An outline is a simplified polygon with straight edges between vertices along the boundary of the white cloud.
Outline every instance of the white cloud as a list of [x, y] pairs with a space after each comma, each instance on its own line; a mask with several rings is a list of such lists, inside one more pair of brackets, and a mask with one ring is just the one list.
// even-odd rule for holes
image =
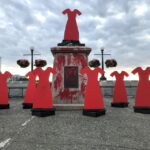
[[[70, 0], [65, 1], [63, 0], [59, 0], [59, 2], [55, 0], [47, 0], [43, 1], [37, 0], [6, 0], [1, 0], [0, 3], [1, 6], [0, 11], [0, 56], [2, 56], [2, 68], [3, 70], [7, 69], [14, 70], [18, 75], [21, 71], [16, 64], [16, 60], [22, 58], [24, 53], [29, 53], [31, 45], [35, 47], [35, 51], [41, 53], [41, 57], [47, 60], [49, 64], [53, 64], [53, 57], [50, 51], [50, 47], [55, 46], [63, 40], [64, 31], [67, 18], [67, 15], [63, 15], [62, 12], [65, 8], [75, 9], [76, 8], [82, 12], [82, 16], [77, 16], [77, 21], [79, 29], [80, 37], [80, 41], [88, 46], [92, 48], [92, 52], [89, 57], [89, 59], [92, 59], [94, 53], [99, 53], [101, 47], [104, 46], [107, 52], [111, 53], [113, 58], [117, 59], [118, 63], [118, 68], [113, 69], [119, 69], [133, 68], [137, 66], [147, 66], [150, 64], [149, 57], [150, 59], [149, 51], [150, 43], [149, 45], [150, 35], [150, 11], [149, 4], [150, 4], [148, 0], [133, 0], [135, 1], [127, 0], [104, 0], [78, 0], [74, 1]], [[106, 70], [109, 72], [109, 69]]]
[[44, 23], [46, 21], [46, 17], [39, 12], [35, 12], [34, 17], [35, 15], [36, 19], [42, 23]]
[[140, 3], [135, 6], [135, 15], [140, 16], [142, 16], [148, 11], [149, 7], [146, 3], [143, 2], [143, 3], [140, 4]]

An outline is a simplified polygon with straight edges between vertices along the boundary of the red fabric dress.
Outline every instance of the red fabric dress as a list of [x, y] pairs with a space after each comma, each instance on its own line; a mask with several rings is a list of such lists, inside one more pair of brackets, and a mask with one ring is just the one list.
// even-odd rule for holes
[[135, 102], [135, 106], [146, 107], [150, 107], [150, 83], [149, 79], [150, 73], [150, 67], [148, 67], [144, 70], [143, 71], [141, 67], [138, 67], [136, 68], [131, 72], [134, 74], [138, 73], [139, 77], [139, 81], [136, 93]]
[[120, 73], [119, 73], [116, 71], [115, 71], [111, 73], [112, 78], [114, 75], [116, 79], [116, 81], [114, 89], [113, 102], [116, 103], [118, 102], [119, 103], [123, 102], [121, 103], [127, 103], [128, 101], [126, 90], [124, 82], [124, 76], [128, 76], [127, 77], [129, 76], [127, 72], [123, 71]]
[[42, 70], [42, 68], [39, 68], [39, 67], [35, 69], [34, 72], [36, 75], [37, 76], [39, 77], [39, 81], [37, 86], [35, 96], [35, 100], [33, 104], [33, 108], [52, 108], [53, 103], [52, 102], [52, 96], [50, 84], [49, 79], [50, 73], [53, 73], [54, 75], [55, 71], [53, 68], [49, 67], [45, 70]]
[[24, 99], [24, 103], [31, 103], [32, 104], [33, 103], [35, 98], [36, 84], [36, 77], [34, 73], [32, 72], [28, 72], [26, 75], [26, 77], [29, 77], [28, 85], [26, 91]]
[[87, 86], [86, 87], [85, 92], [84, 105], [84, 109], [104, 109], [104, 105], [102, 93], [100, 87], [98, 80], [98, 73], [104, 74], [104, 72], [101, 68], [97, 67], [93, 70], [92, 70], [88, 67], [86, 67], [81, 70], [81, 74], [87, 74], [88, 78]]
[[6, 71], [3, 75], [0, 71], [0, 104], [4, 105], [2, 104], [8, 104], [8, 94], [7, 81], [6, 83], [7, 79], [8, 78], [12, 77], [12, 74], [10, 72]]
[[79, 34], [77, 25], [76, 20], [76, 15], [78, 15], [76, 14], [81, 15], [81, 12], [79, 10], [75, 9], [72, 11], [69, 9], [65, 9], [63, 12], [63, 14], [67, 14], [68, 15], [68, 19], [65, 30], [64, 39], [65, 40], [79, 40]]

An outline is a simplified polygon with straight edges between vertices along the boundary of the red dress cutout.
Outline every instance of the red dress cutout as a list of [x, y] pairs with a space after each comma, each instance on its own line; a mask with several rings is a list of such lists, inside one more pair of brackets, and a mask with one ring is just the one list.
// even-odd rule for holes
[[114, 89], [113, 102], [115, 103], [119, 102], [117, 103], [128, 103], [128, 101], [126, 89], [124, 82], [124, 76], [128, 76], [127, 77], [129, 76], [127, 72], [123, 71], [120, 73], [117, 72], [117, 71], [113, 71], [115, 72], [112, 72], [110, 76], [113, 76], [111, 77], [115, 76], [116, 80], [115, 86]]
[[150, 73], [150, 67], [148, 67], [144, 70], [143, 71], [141, 67], [139, 67], [135, 68], [132, 72], [134, 74], [138, 73], [139, 77], [139, 81], [136, 93], [135, 102], [135, 106], [150, 107], [150, 83], [149, 79]]
[[34, 72], [36, 75], [37, 76], [39, 77], [39, 82], [37, 86], [35, 96], [35, 100], [33, 104], [33, 108], [52, 108], [53, 103], [52, 102], [52, 96], [51, 89], [50, 85], [49, 80], [50, 73], [54, 73], [52, 74], [56, 73], [54, 69], [50, 67], [49, 66], [46, 70], [42, 70], [42, 68], [39, 68], [39, 67], [35, 69]]
[[3, 75], [0, 71], [0, 104], [4, 105], [2, 104], [8, 104], [8, 94], [7, 81], [6, 83], [7, 79], [8, 78], [12, 77], [12, 74], [10, 72], [6, 71]]
[[76, 14], [81, 15], [81, 12], [79, 10], [75, 9], [72, 11], [69, 9], [65, 9], [63, 12], [63, 14], [67, 14], [68, 15], [68, 19], [65, 30], [64, 39], [65, 40], [79, 40], [79, 34], [77, 25], [76, 20], [76, 15], [78, 15]]
[[104, 109], [104, 105], [103, 98], [99, 83], [97, 79], [98, 77], [98, 73], [104, 74], [104, 72], [101, 68], [97, 67], [93, 70], [92, 70], [88, 67], [86, 67], [81, 70], [81, 74], [87, 74], [88, 78], [87, 87], [86, 85], [85, 92], [84, 105], [84, 109]]
[[35, 74], [33, 72], [29, 72], [24, 76], [29, 77], [28, 85], [26, 91], [24, 99], [24, 103], [31, 103], [32, 104], [33, 103], [35, 98], [36, 84], [36, 79], [35, 81], [36, 77]]

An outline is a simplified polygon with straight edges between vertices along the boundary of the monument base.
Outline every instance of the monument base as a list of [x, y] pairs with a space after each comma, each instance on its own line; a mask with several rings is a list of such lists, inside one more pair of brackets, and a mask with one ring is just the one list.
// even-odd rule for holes
[[149, 114], [150, 114], [150, 107], [132, 107], [134, 108], [134, 112], [138, 113]]
[[33, 105], [32, 103], [22, 103], [23, 109], [31, 109]]
[[54, 104], [53, 107], [56, 108], [57, 111], [65, 111], [78, 110], [83, 110], [84, 104]]
[[59, 46], [51, 48], [51, 51], [54, 57], [54, 65], [53, 65], [56, 71], [56, 74], [53, 75], [52, 87], [51, 87], [53, 95], [53, 104], [83, 104], [84, 94], [86, 85], [87, 77], [80, 74], [81, 70], [88, 65], [88, 56], [91, 51], [91, 48], [86, 47], [82, 46]]
[[9, 109], [9, 107], [10, 109], [9, 104], [0, 104], [0, 109]]
[[30, 111], [32, 111], [32, 115], [34, 116], [43, 117], [54, 115], [55, 115], [55, 108], [34, 108]]
[[105, 115], [106, 110], [104, 109], [83, 109], [83, 115], [87, 116], [96, 117], [100, 116]]
[[122, 108], [128, 107], [128, 104], [130, 103], [126, 102], [112, 102], [111, 105], [111, 107], [115, 107]]

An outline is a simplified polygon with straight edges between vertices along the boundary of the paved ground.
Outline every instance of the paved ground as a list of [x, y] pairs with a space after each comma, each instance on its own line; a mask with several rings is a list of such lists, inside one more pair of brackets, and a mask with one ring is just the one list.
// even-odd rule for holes
[[130, 104], [129, 108], [119, 109], [121, 108], [113, 108], [109, 107], [111, 99], [109, 98], [105, 98], [107, 113], [106, 115], [98, 118], [94, 118], [83, 116], [81, 111], [57, 111], [55, 116], [48, 117], [44, 118], [32, 117], [30, 110], [23, 110], [21, 106], [22, 100], [20, 99], [10, 99], [11, 108], [8, 110], [0, 110], [0, 149], [5, 150], [150, 150], [150, 115], [146, 115], [134, 113], [132, 107], [133, 99], [130, 99]]

